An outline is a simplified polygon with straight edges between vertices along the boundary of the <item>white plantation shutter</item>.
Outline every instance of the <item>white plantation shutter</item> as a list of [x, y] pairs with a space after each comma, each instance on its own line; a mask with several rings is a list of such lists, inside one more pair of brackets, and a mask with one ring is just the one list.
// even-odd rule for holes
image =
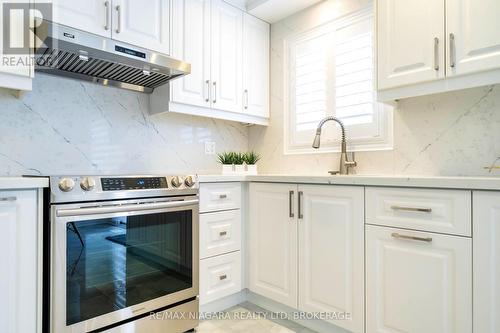
[[[371, 9], [362, 11], [342, 20], [297, 35], [287, 41], [287, 60], [285, 84], [287, 84], [287, 114], [285, 128], [286, 152], [303, 152], [311, 149], [311, 145], [318, 122], [326, 116], [334, 115], [345, 123], [348, 134], [348, 141], [363, 146], [373, 143], [380, 145], [381, 141], [387, 142], [388, 130], [393, 129], [388, 126], [390, 112], [376, 102], [374, 63], [373, 16]], [[329, 150], [338, 148], [339, 137], [332, 123], [324, 127], [330, 127], [322, 138], [322, 148]]]

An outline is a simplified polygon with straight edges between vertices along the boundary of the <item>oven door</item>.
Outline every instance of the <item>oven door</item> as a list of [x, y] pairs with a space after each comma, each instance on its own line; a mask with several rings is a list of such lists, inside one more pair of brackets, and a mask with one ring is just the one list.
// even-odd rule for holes
[[115, 201], [106, 203], [70, 204], [54, 205], [51, 209], [52, 218], [51, 267], [51, 333], [70, 333], [89, 332], [194, 297], [198, 295], [199, 246], [198, 241], [198, 196], [188, 197]]

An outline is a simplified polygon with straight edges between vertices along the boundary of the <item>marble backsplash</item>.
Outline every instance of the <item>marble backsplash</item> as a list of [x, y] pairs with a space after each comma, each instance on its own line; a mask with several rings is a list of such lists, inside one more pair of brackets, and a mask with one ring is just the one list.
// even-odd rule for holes
[[[437, 175], [500, 176], [500, 169], [484, 169], [500, 162], [500, 85], [401, 100], [394, 111], [394, 149], [389, 151], [359, 152], [355, 154], [358, 163], [357, 174], [412, 175]], [[306, 10], [272, 25], [271, 30], [271, 118], [269, 128], [255, 127], [250, 129], [249, 136], [250, 148], [258, 151], [263, 156], [258, 169], [261, 173], [324, 174], [329, 170], [338, 170], [339, 154], [325, 153], [318, 154], [284, 155], [284, 82], [283, 63], [284, 39], [288, 36], [311, 28], [361, 8], [369, 4], [370, 0], [326, 0]]]
[[236, 123], [171, 113], [151, 116], [148, 112], [149, 95], [78, 81], [37, 74], [33, 86], [33, 91], [25, 94], [20, 98], [15, 97], [10, 90], [0, 89], [0, 176], [31, 174], [39, 175], [90, 174], [220, 173], [220, 168], [214, 155], [205, 155], [205, 141], [216, 142], [216, 151], [233, 150], [246, 150], [248, 146], [248, 129]]

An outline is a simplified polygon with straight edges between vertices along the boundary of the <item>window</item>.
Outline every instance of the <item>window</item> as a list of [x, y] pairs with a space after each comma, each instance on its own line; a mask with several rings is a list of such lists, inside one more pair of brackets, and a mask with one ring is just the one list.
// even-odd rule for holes
[[[346, 126], [348, 142], [350, 150], [375, 150], [392, 148], [392, 110], [389, 106], [377, 103], [375, 87], [373, 15], [371, 7], [314, 29], [293, 36], [285, 41], [285, 101], [285, 153], [301, 153], [314, 152], [311, 145], [318, 122], [325, 117], [333, 115], [342, 120]], [[321, 152], [339, 151], [340, 134], [334, 122], [323, 127]]]

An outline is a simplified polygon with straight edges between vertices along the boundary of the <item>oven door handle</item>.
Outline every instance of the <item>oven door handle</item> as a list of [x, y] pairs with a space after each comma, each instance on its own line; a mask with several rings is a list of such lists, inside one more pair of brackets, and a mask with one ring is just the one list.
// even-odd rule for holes
[[141, 203], [134, 204], [114, 205], [94, 207], [84, 207], [72, 209], [57, 209], [56, 212], [57, 217], [66, 217], [75, 216], [92, 215], [107, 214], [125, 212], [129, 212], [146, 211], [181, 207], [194, 205], [199, 203], [199, 199], [188, 199], [190, 200], [185, 200], [161, 202]]

